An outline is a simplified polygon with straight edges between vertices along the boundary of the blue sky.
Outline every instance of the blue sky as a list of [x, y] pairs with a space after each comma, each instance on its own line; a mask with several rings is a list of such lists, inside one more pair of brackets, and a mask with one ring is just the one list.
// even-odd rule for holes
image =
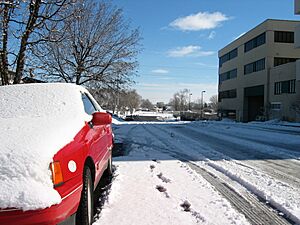
[[138, 77], [135, 78], [136, 84], [133, 86], [144, 99], [148, 98], [154, 103], [160, 101], [169, 102], [174, 93], [185, 88], [189, 89], [192, 94], [192, 102], [201, 97], [201, 90], [205, 90], [204, 98], [207, 102], [212, 95], [217, 94], [218, 74], [218, 62], [217, 51], [223, 47], [240, 35], [254, 27], [268, 18], [277, 19], [286, 19], [299, 20], [300, 17], [294, 15], [294, 0], [124, 0], [115, 0], [113, 2], [124, 10], [125, 16], [131, 20], [133, 26], [140, 28], [143, 40], [141, 42], [143, 49], [138, 58], [139, 64]]

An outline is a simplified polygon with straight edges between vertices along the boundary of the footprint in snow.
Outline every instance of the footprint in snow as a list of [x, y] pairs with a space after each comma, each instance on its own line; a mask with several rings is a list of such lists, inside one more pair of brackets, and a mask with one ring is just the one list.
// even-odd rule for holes
[[159, 173], [157, 176], [158, 178], [162, 180], [162, 181], [166, 183], [170, 183], [171, 181], [171, 180], [165, 177], [164, 177], [162, 173]]
[[199, 213], [191, 209], [191, 204], [186, 200], [181, 204], [180, 205], [183, 209], [186, 212], [190, 212], [193, 217], [195, 217], [195, 218], [197, 222], [197, 223], [204, 222], [205, 222], [205, 218]]
[[186, 200], [181, 204], [180, 205], [183, 209], [185, 212], [190, 212], [191, 211], [190, 206], [191, 208], [191, 204]]
[[152, 173], [155, 167], [155, 165], [151, 164], [150, 167]]
[[170, 197], [167, 192], [167, 190], [164, 186], [160, 185], [157, 185], [156, 188], [159, 192], [163, 192], [168, 199]]

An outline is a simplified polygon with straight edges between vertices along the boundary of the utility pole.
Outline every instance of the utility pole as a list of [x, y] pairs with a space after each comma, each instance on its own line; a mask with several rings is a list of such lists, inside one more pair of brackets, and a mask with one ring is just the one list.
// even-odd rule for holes
[[190, 93], [189, 96], [189, 111], [191, 111], [191, 99], [192, 93]]

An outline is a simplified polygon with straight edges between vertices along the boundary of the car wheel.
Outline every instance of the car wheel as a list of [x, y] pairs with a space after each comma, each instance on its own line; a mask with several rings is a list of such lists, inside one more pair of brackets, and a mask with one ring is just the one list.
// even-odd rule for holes
[[83, 180], [83, 186], [80, 203], [76, 215], [76, 225], [91, 225], [93, 221], [93, 184], [91, 172], [90, 168], [87, 166], [84, 167]]

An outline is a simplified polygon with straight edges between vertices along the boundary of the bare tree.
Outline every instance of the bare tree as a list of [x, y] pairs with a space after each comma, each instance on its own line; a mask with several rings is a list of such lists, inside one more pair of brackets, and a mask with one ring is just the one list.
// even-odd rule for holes
[[[100, 89], [96, 88], [90, 88], [89, 90], [90, 92], [101, 106], [102, 107], [107, 110], [111, 110], [114, 113], [117, 108], [119, 100], [119, 93], [118, 93], [111, 89], [107, 88]], [[122, 92], [124, 91], [120, 91], [120, 93]]]
[[209, 100], [210, 100], [210, 105], [213, 110], [216, 111], [218, 110], [218, 95], [214, 95], [212, 96], [211, 96]]
[[[70, 6], [72, 0], [44, 0], [46, 1], [38, 0], [3, 0], [0, 1], [1, 33], [1, 41], [0, 52], [1, 56], [0, 71], [2, 84], [6, 85], [10, 83], [9, 78], [9, 74], [13, 72], [14, 76], [13, 83], [20, 83], [23, 76], [26, 65], [26, 58], [29, 56], [28, 51], [35, 45], [48, 41], [50, 37], [44, 34], [50, 34], [53, 30], [58, 28], [61, 21], [65, 18], [66, 14], [62, 13]], [[45, 32], [46, 29], [49, 32]]]
[[11, 1], [7, 1], [9, 2], [1, 3], [0, 13], [1, 17], [1, 22], [0, 26], [2, 33], [1, 39], [0, 62], [0, 66], [1, 82], [4, 86], [5, 85], [9, 84], [8, 75], [8, 58], [7, 54], [8, 54], [7, 50], [8, 36], [8, 28], [9, 22], [11, 15], [12, 10], [10, 9], [12, 8]]
[[177, 92], [174, 94], [172, 99], [171, 99], [169, 104], [173, 107], [175, 111], [186, 111], [188, 108], [189, 97], [190, 91], [188, 89], [184, 89]]
[[57, 32], [57, 36], [65, 36], [61, 42], [48, 42], [42, 47], [35, 49], [35, 53], [43, 66], [41, 70], [49, 78], [53, 80], [74, 83], [80, 85], [84, 84], [92, 87], [96, 84], [98, 88], [106, 88], [117, 89], [131, 82], [137, 65], [136, 57], [139, 51], [138, 43], [140, 39], [140, 35], [138, 29], [130, 30], [130, 23], [123, 18], [122, 10], [113, 6], [104, 0], [102, 1], [82, 0], [72, 6], [75, 17], [70, 17], [64, 21], [64, 26], [65, 30]]
[[135, 91], [137, 90], [119, 90], [117, 93], [115, 90], [106, 88], [107, 89], [101, 89], [93, 88], [88, 90], [90, 90], [90, 91], [103, 108], [107, 110], [111, 110], [114, 114], [116, 112], [120, 112], [124, 113], [128, 111], [132, 112], [140, 106], [141, 100], [141, 96]]
[[154, 109], [154, 105], [152, 103], [149, 99], [142, 99], [141, 102], [140, 107], [145, 109], [152, 110]]
[[124, 91], [120, 98], [120, 104], [122, 111], [124, 111], [128, 109], [131, 113], [140, 106], [141, 98], [141, 96], [135, 91], [137, 90], [130, 90], [128, 91]]

